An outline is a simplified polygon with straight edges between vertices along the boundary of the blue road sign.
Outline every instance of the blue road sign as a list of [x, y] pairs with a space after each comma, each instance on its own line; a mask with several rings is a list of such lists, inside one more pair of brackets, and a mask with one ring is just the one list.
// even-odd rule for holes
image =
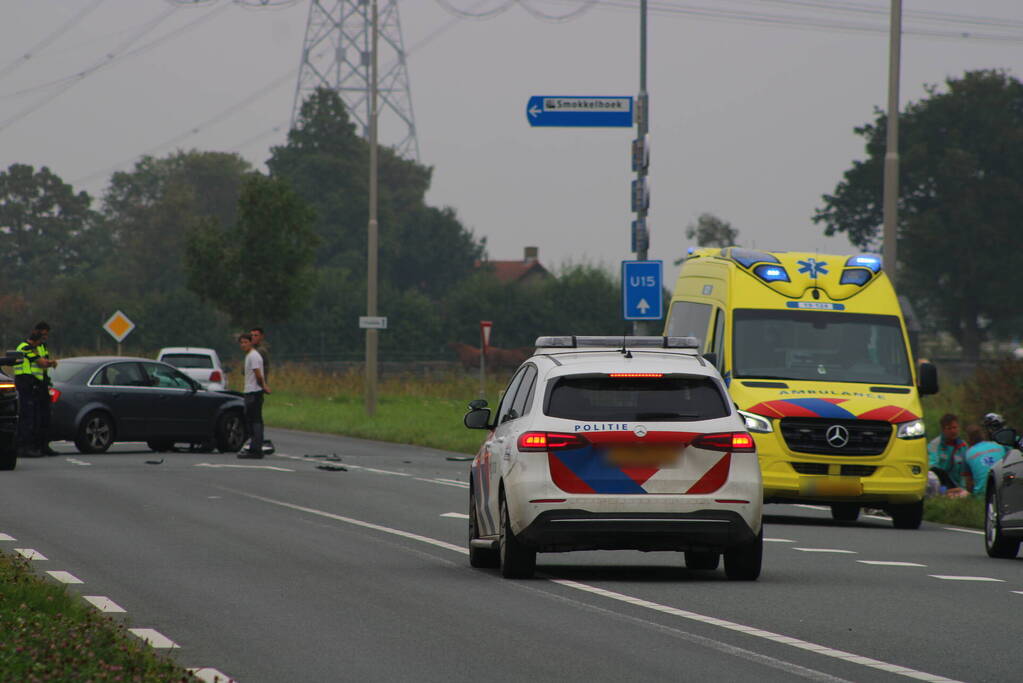
[[531, 96], [527, 104], [526, 113], [530, 125], [536, 127], [631, 127], [633, 123], [633, 98], [629, 96], [592, 97], [570, 96]]
[[635, 261], [622, 261], [622, 286], [623, 316], [625, 320], [659, 320], [663, 315], [662, 288], [662, 260]]

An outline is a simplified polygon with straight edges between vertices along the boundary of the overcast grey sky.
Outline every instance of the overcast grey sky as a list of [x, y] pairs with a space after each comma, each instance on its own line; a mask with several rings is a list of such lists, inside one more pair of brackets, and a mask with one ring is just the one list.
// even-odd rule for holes
[[[650, 0], [648, 85], [651, 95], [651, 258], [663, 259], [671, 278], [671, 262], [686, 250], [685, 226], [707, 211], [734, 224], [744, 245], [762, 248], [852, 253], [846, 238], [826, 239], [810, 219], [823, 194], [831, 192], [852, 161], [864, 156], [862, 140], [853, 134], [887, 99], [887, 0]], [[408, 64], [422, 162], [435, 168], [430, 204], [452, 206], [469, 229], [487, 238], [491, 259], [519, 259], [524, 245], [537, 245], [548, 268], [569, 261], [616, 265], [629, 254], [629, 147], [635, 129], [530, 128], [524, 110], [529, 95], [634, 95], [638, 88], [639, 0], [526, 0], [487, 20], [458, 19], [449, 9], [483, 12], [504, 6], [509, 0], [399, 0], [405, 46], [412, 49]], [[0, 167], [17, 162], [45, 166], [98, 197], [114, 168], [128, 169], [139, 154], [165, 155], [176, 147], [238, 152], [258, 167], [286, 136], [309, 5], [303, 0], [276, 8], [247, 8], [222, 0], [181, 8], [163, 0], [4, 0], [0, 8]], [[921, 99], [924, 85], [979, 68], [1005, 68], [1018, 78], [1023, 72], [1023, 3], [1018, 0], [905, 0], [901, 102]], [[82, 78], [55, 87], [46, 85], [152, 42]], [[97, 7], [26, 59], [26, 52], [98, 2]], [[588, 4], [590, 8], [569, 22], [545, 22], [534, 14], [561, 15]], [[152, 21], [163, 19], [128, 49], [121, 47]]]

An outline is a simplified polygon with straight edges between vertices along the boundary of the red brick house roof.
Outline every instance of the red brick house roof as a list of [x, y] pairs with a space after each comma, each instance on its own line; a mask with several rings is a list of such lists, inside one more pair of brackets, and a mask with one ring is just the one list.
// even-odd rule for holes
[[491, 269], [495, 277], [502, 283], [520, 283], [545, 279], [552, 277], [549, 271], [538, 262], [538, 249], [534, 247], [525, 247], [525, 255], [522, 260], [508, 261], [476, 261], [476, 268], [485, 267]]

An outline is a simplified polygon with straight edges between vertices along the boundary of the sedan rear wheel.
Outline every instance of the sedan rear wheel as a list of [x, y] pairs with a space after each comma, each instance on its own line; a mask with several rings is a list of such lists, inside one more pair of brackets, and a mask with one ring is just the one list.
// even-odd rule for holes
[[114, 440], [115, 429], [113, 421], [109, 414], [102, 412], [96, 411], [86, 415], [79, 426], [75, 441], [76, 446], [79, 452], [89, 454], [103, 453], [108, 450]]
[[233, 410], [226, 413], [219, 418], [217, 423], [215, 437], [217, 449], [226, 453], [240, 451], [246, 438], [244, 421], [241, 411]]
[[[1012, 539], [1005, 537], [1000, 527], [1000, 520], [997, 505], [997, 498], [995, 492], [989, 489], [985, 510], [985, 548], [989, 557], [1003, 559], [1012, 559], [1017, 556], [1021, 542], [1019, 539]], [[993, 485], [989, 483], [989, 487]]]

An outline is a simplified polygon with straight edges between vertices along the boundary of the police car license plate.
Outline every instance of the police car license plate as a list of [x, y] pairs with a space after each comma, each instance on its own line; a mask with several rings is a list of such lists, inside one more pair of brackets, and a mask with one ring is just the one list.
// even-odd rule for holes
[[678, 462], [680, 451], [676, 446], [665, 447], [637, 446], [616, 446], [608, 449], [607, 456], [609, 462], [620, 467], [663, 467]]
[[863, 486], [859, 477], [803, 477], [800, 481], [800, 495], [817, 496], [855, 497], [862, 494]]

